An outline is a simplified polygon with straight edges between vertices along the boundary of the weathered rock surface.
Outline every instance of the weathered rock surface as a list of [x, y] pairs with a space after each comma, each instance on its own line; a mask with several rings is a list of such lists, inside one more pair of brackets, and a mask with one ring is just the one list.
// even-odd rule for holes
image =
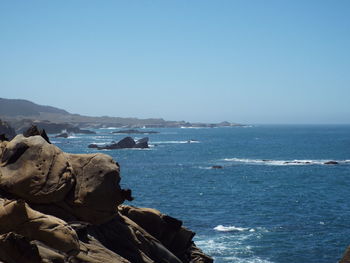
[[182, 226], [181, 221], [153, 209], [121, 205], [125, 199], [132, 200], [131, 190], [121, 190], [119, 165], [110, 156], [103, 154], [71, 154], [62, 152], [59, 148], [51, 144], [40, 135], [29, 135], [38, 131], [33, 130], [26, 135], [18, 135], [10, 141], [0, 141], [0, 262], [14, 263], [23, 262], [33, 263], [52, 262], [96, 263], [100, 262], [123, 263], [205, 263], [214, 261], [196, 247], [192, 240], [194, 233]]

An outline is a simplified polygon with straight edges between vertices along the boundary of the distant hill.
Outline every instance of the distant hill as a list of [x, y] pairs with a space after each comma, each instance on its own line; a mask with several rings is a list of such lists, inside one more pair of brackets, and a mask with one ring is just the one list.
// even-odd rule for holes
[[27, 100], [17, 99], [10, 99], [0, 98], [0, 116], [14, 117], [19, 116], [34, 116], [38, 115], [38, 116], [42, 113], [50, 113], [67, 115], [70, 114], [66, 111], [62, 109], [56, 108], [51, 106], [47, 106], [39, 105]]
[[50, 106], [39, 105], [30, 101], [21, 99], [10, 99], [0, 98], [0, 118], [8, 121], [17, 129], [24, 121], [26, 124], [31, 121], [48, 121], [54, 123], [69, 123], [81, 127], [97, 127], [101, 126], [103, 127], [114, 126], [119, 127], [128, 126], [140, 126], [153, 125], [162, 127], [175, 122], [168, 122], [160, 118], [141, 119], [135, 118], [126, 118], [105, 116], [99, 117], [87, 116], [76, 114], [71, 114], [65, 110]]
[[10, 99], [0, 98], [0, 119], [2, 119], [9, 122], [17, 131], [27, 127], [32, 123], [39, 124], [46, 127], [48, 122], [50, 123], [72, 125], [75, 127], [84, 128], [116, 127], [134, 128], [139, 127], [155, 128], [172, 127], [215, 127], [240, 126], [240, 124], [224, 122], [214, 124], [202, 123], [191, 123], [183, 121], [167, 121], [161, 118], [150, 118], [146, 119], [103, 116], [99, 117], [79, 115], [80, 114], [71, 114], [65, 110], [49, 106], [39, 105], [30, 101], [21, 99]]

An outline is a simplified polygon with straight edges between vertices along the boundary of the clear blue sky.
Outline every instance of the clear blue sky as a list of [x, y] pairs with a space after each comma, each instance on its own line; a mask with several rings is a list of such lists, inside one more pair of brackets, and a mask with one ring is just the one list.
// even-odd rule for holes
[[140, 118], [159, 117], [169, 120], [216, 122], [225, 120], [243, 123], [350, 123], [350, 1], [346, 0], [275, 0], [232, 0], [134, 1], [130, 0], [118, 1], [77, 0], [73, 1], [29, 1], [5, 0], [0, 2], [0, 97], [28, 99], [39, 104], [50, 105], [65, 109], [73, 113], [97, 116], [103, 115]]

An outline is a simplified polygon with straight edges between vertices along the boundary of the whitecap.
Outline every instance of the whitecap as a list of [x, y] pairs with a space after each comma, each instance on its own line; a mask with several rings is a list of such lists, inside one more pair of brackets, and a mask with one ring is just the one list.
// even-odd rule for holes
[[152, 142], [155, 144], [180, 144], [195, 143], [199, 143], [199, 141], [193, 140], [184, 140], [182, 141], [162, 141]]
[[289, 166], [310, 165], [327, 165], [328, 162], [335, 162], [335, 164], [346, 164], [350, 163], [350, 160], [314, 160], [308, 159], [302, 160], [298, 159], [290, 160], [280, 160], [260, 159], [236, 158], [224, 158], [226, 159], [222, 159], [227, 162], [238, 163], [254, 164], [258, 165], [262, 165], [283, 166]]
[[214, 230], [222, 232], [231, 232], [236, 231], [240, 232], [245, 231], [250, 231], [250, 228], [237, 227], [233, 226], [227, 226], [219, 225], [215, 227], [214, 226]]

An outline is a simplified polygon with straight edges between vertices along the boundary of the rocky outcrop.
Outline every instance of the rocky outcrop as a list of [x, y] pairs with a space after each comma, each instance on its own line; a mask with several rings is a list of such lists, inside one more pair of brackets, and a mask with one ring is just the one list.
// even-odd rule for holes
[[328, 161], [323, 164], [330, 165], [335, 165], [340, 164], [336, 161]]
[[100, 150], [105, 149], [111, 150], [118, 149], [136, 148], [143, 149], [145, 148], [149, 148], [148, 142], [150, 138], [146, 137], [136, 141], [132, 138], [130, 137], [126, 137], [117, 142], [113, 142], [109, 144], [100, 145], [96, 144], [92, 144], [88, 145], [88, 148], [95, 148]]
[[0, 118], [0, 141], [7, 140], [9, 140], [16, 136], [16, 132], [15, 131], [8, 123], [3, 121]]
[[101, 153], [89, 154], [71, 154], [63, 152], [57, 147], [44, 139], [41, 134], [32, 136], [33, 130], [26, 135], [17, 135], [13, 140], [0, 142], [0, 261], [10, 263], [27, 262], [31, 263], [48, 262], [76, 262], [95, 263], [99, 262], [128, 263], [209, 263], [214, 261], [196, 247], [192, 240], [194, 233], [182, 226], [181, 221], [153, 209], [122, 205], [125, 199], [132, 200], [131, 189], [121, 189], [119, 184], [121, 179], [119, 165], [109, 156]]

